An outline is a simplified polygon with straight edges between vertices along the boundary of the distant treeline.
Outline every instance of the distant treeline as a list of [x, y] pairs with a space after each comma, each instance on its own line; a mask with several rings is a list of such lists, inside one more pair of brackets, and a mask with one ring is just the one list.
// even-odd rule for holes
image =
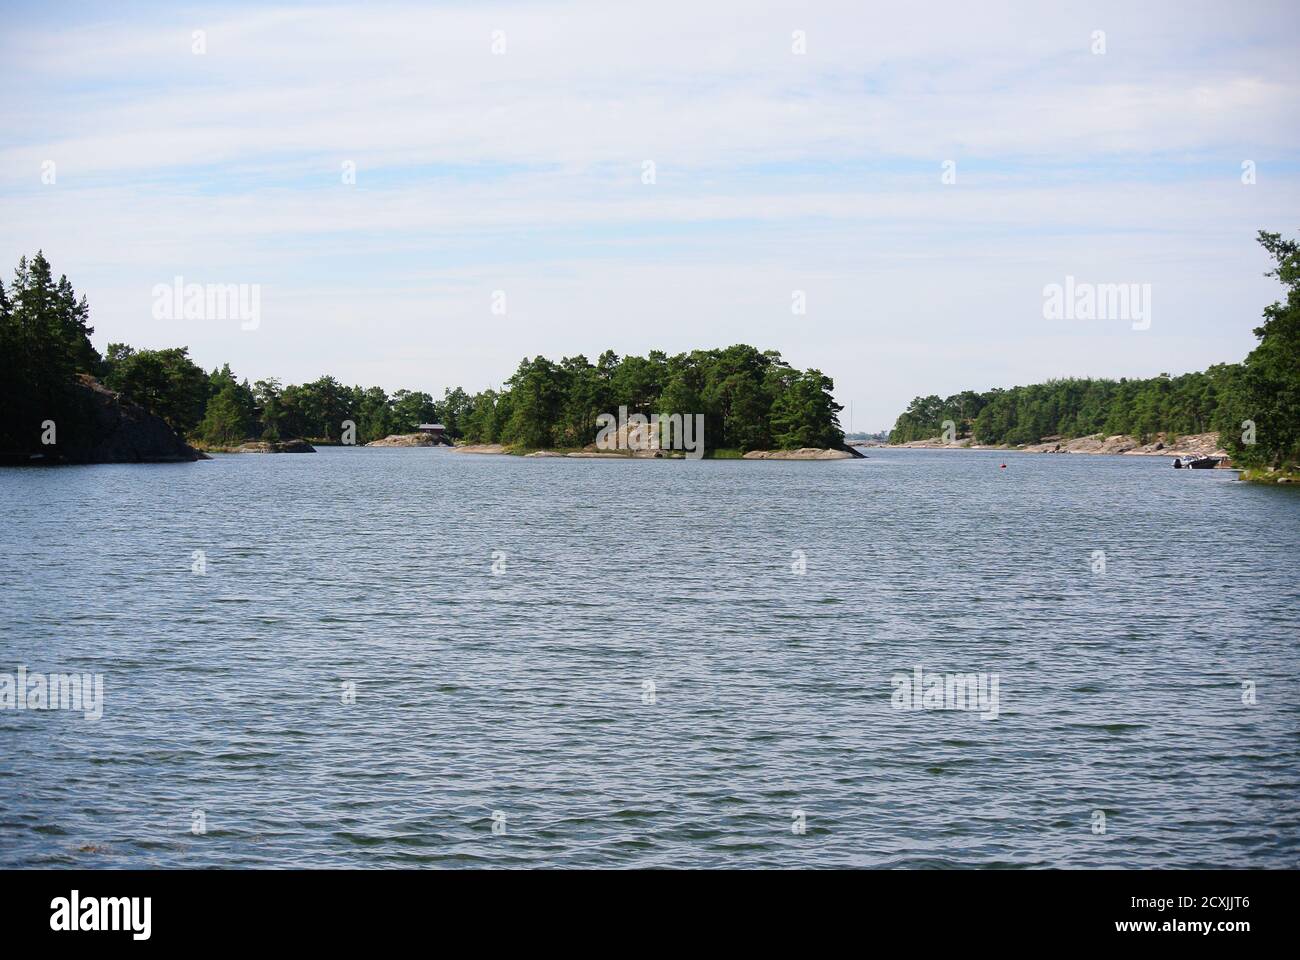
[[1278, 278], [1285, 288], [1285, 299], [1264, 308], [1264, 323], [1254, 331], [1260, 342], [1241, 364], [1218, 364], [1203, 372], [1135, 380], [1065, 379], [980, 393], [967, 391], [942, 399], [938, 396], [916, 397], [896, 421], [890, 441], [899, 443], [942, 436], [945, 421], [951, 421], [956, 435], [987, 444], [1030, 444], [1055, 435], [1068, 438], [1097, 434], [1129, 434], [1146, 442], [1157, 433], [1177, 435], [1216, 432], [1237, 463], [1249, 466], [1294, 466], [1300, 458], [1300, 246], [1275, 233], [1260, 232], [1259, 240], [1278, 265], [1266, 275]]
[[580, 447], [595, 441], [598, 415], [627, 407], [629, 413], [705, 415], [704, 448], [750, 449], [840, 446], [843, 441], [831, 379], [817, 370], [795, 371], [776, 353], [742, 345], [669, 356], [657, 350], [644, 357], [602, 353], [594, 365], [581, 355], [554, 362], [542, 357], [524, 360], [502, 389], [470, 394], [459, 388], [446, 389], [441, 400], [421, 391], [399, 390], [389, 396], [381, 387], [347, 387], [330, 375], [302, 385], [283, 385], [277, 380], [240, 381], [226, 364], [207, 373], [189, 357], [187, 347], [142, 351], [111, 342], [102, 358], [90, 343], [89, 308], [63, 276], [55, 283], [48, 260], [39, 251], [31, 260], [21, 259], [9, 292], [0, 286], [0, 388], [6, 414], [0, 421], [0, 451], [40, 452], [41, 422], [54, 420], [61, 430], [78, 430], [79, 408], [69, 384], [85, 373], [167, 421], [181, 436], [204, 446], [230, 446], [247, 440], [298, 437], [327, 442], [340, 442], [350, 421], [357, 444], [413, 430], [421, 423], [443, 423], [450, 437], [531, 447]]
[[956, 437], [972, 437], [987, 444], [1031, 444], [1049, 436], [1076, 437], [1099, 433], [1132, 435], [1146, 440], [1156, 433], [1191, 434], [1231, 430], [1243, 366], [1222, 364], [1201, 372], [1172, 377], [1165, 373], [1151, 379], [1065, 379], [980, 393], [968, 391], [942, 399], [937, 396], [917, 397], [898, 418], [890, 436], [891, 442], [904, 442], [940, 436], [945, 421], [953, 421]]

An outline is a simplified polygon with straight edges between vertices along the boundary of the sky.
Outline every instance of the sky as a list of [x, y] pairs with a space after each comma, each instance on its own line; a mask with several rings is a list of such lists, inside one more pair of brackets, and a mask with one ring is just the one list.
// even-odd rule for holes
[[[1256, 231], [1300, 232], [1300, 7], [1293, 3], [950, 3], [578, 2], [273, 5], [156, 3], [92, 4], [4, 2], [0, 56], [0, 267], [39, 250], [90, 300], [96, 345], [185, 346], [205, 369], [229, 362], [238, 377], [300, 382], [330, 373], [345, 383], [430, 391], [499, 386], [525, 356], [673, 353], [745, 342], [832, 376], [846, 429], [885, 430], [914, 396], [1026, 384], [1063, 376], [1154, 376], [1240, 360], [1253, 346], [1262, 308], [1279, 295]], [[1045, 317], [1044, 287], [1075, 282], [1149, 284], [1151, 322]], [[184, 283], [257, 285], [261, 306], [255, 330], [235, 318], [158, 316], [156, 286]]]

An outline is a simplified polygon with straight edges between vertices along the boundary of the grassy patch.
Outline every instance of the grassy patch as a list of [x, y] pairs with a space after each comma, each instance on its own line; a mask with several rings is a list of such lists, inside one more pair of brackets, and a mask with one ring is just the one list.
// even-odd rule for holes
[[1241, 480], [1258, 483], [1295, 483], [1300, 484], [1300, 469], [1292, 468], [1285, 468], [1277, 470], [1272, 470], [1255, 468], [1243, 470], [1240, 475]]

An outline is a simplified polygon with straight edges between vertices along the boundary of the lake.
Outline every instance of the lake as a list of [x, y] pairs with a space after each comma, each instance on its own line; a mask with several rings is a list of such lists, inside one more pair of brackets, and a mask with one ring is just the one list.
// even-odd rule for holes
[[[461, 455], [442, 449], [322, 449], [315, 455], [217, 455], [210, 463], [0, 469], [1, 672], [103, 674], [102, 718], [71, 710], [0, 710], [0, 867], [470, 867], [1295, 867], [1300, 861], [1300, 576], [1300, 490], [1239, 484], [1231, 471], [1172, 471], [1169, 459], [872, 449], [864, 461], [810, 462], [570, 460]], [[979, 674], [985, 709], [935, 709], [905, 693], [918, 671], [927, 691], [932, 676]]]

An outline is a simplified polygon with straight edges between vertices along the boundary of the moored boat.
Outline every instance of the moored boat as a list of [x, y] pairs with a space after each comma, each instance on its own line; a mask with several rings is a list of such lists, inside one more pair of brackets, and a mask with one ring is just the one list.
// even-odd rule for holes
[[1215, 456], [1189, 456], [1174, 459], [1173, 466], [1177, 469], [1181, 468], [1198, 469], [1212, 469], [1218, 466], [1223, 458]]

